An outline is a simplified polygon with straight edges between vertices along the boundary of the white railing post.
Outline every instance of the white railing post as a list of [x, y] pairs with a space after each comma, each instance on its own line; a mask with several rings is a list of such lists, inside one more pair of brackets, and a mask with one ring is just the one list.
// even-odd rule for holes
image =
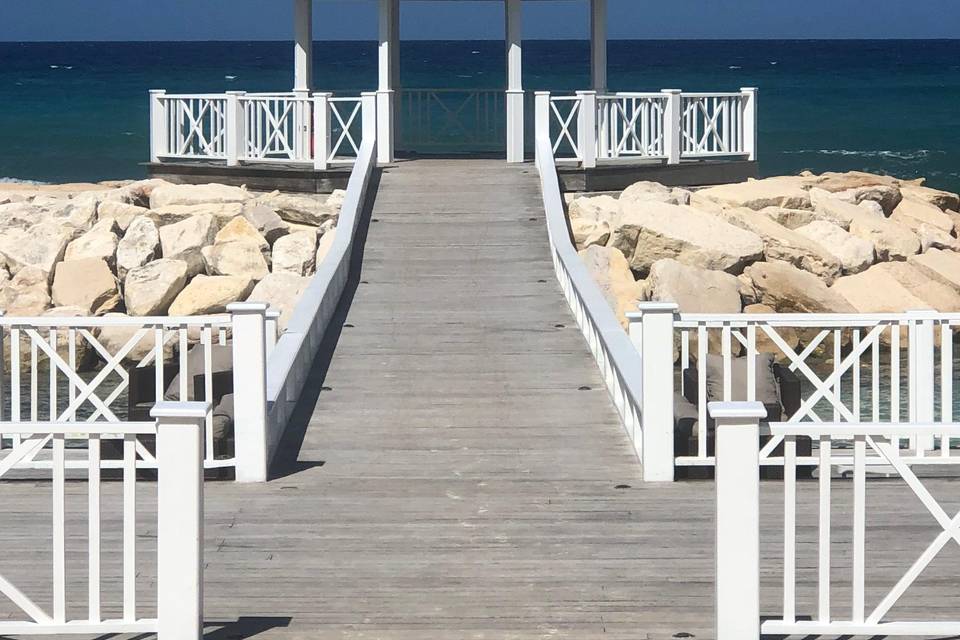
[[268, 474], [269, 457], [266, 426], [266, 316], [268, 305], [263, 303], [232, 303], [226, 309], [232, 315], [234, 411], [235, 415], [234, 434], [237, 482], [265, 482]]
[[[534, 133], [535, 143], [542, 136], [551, 142], [552, 148], [552, 140], [550, 134], [550, 111], [551, 107], [550, 102], [550, 92], [542, 91], [536, 91], [534, 97]], [[535, 145], [535, 149], [539, 151], [539, 145]]]
[[[911, 310], [906, 312], [909, 319], [909, 344], [908, 361], [910, 422], [929, 424], [934, 423], [935, 405], [935, 364], [936, 358], [935, 331], [937, 312], [930, 310]], [[934, 448], [934, 436], [932, 435], [916, 436], [912, 444], [919, 456], [922, 452], [931, 452]]]
[[595, 168], [597, 163], [597, 91], [578, 91], [577, 94], [580, 100], [580, 110], [578, 114], [578, 129], [577, 133], [578, 145], [581, 156], [581, 161], [583, 168]]
[[716, 422], [716, 516], [715, 640], [758, 640], [760, 636], [759, 585], [759, 421], [766, 416], [766, 411], [760, 402], [713, 402], [708, 405], [709, 416]]
[[276, 345], [279, 334], [279, 320], [282, 312], [276, 310], [268, 309], [265, 318], [265, 346], [266, 356], [268, 359]]
[[227, 166], [237, 166], [245, 154], [246, 147], [244, 119], [244, 106], [241, 99], [246, 93], [241, 91], [227, 91], [226, 96], [226, 115], [225, 119], [226, 133], [225, 145]]
[[158, 640], [199, 640], [203, 634], [203, 499], [204, 425], [209, 406], [208, 402], [159, 402], [150, 411], [157, 424], [156, 453], [158, 468], [158, 522], [157, 537], [158, 571], [157, 576]]
[[663, 134], [664, 144], [664, 152], [668, 164], [679, 164], [681, 159], [682, 147], [682, 95], [680, 90], [674, 89], [665, 89], [661, 91], [666, 97], [666, 102], [664, 110]]
[[395, 161], [395, 144], [394, 140], [395, 124], [395, 100], [396, 94], [394, 90], [378, 90], [376, 94], [377, 111], [376, 120], [378, 147], [378, 163], [386, 164]]
[[[379, 115], [377, 106], [378, 92], [363, 92], [361, 95], [361, 145], [364, 140], [375, 139], [377, 142], [378, 150], [381, 140], [379, 136], [378, 121]], [[392, 147], [389, 152], [392, 162], [393, 152]]]
[[166, 111], [164, 103], [165, 90], [150, 90], [150, 152], [151, 162], [159, 162], [161, 157], [169, 152], [168, 147], [169, 132], [167, 130], [167, 124]]
[[757, 131], [758, 121], [757, 98], [758, 88], [748, 87], [740, 89], [743, 95], [742, 106], [742, 151], [747, 154], [749, 160], [754, 162], [757, 158], [757, 142], [758, 138]]
[[675, 303], [649, 302], [638, 304], [639, 313], [628, 313], [631, 338], [642, 359], [641, 373], [642, 450], [643, 477], [645, 481], [674, 481], [674, 461], [674, 318], [679, 309]]
[[314, 93], [313, 98], [313, 156], [315, 170], [327, 170], [331, 149], [331, 122], [330, 103], [331, 93]]

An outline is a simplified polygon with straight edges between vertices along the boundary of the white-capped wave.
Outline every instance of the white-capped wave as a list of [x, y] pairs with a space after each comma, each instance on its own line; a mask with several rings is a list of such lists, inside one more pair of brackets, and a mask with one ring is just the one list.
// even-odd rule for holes
[[0, 184], [11, 184], [34, 185], [39, 185], [50, 184], [45, 182], [41, 181], [11, 177], [6, 177], [0, 176]]
[[817, 155], [846, 156], [852, 156], [868, 158], [882, 158], [905, 161], [912, 161], [924, 159], [932, 155], [944, 154], [946, 151], [938, 150], [919, 149], [911, 150], [861, 150], [839, 149], [802, 149], [798, 150], [787, 150], [782, 153], [796, 155], [812, 154]]

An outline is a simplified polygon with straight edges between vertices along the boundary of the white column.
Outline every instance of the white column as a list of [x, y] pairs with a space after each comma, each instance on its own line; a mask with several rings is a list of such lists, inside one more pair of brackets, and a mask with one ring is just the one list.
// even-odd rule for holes
[[607, 33], [607, 0], [591, 0], [591, 88], [601, 94], [607, 92], [607, 74], [608, 70], [607, 53], [608, 38]]
[[680, 164], [682, 152], [682, 100], [681, 91], [676, 89], [665, 89], [661, 91], [666, 96], [666, 105], [664, 111], [663, 134], [663, 152], [669, 164]]
[[168, 153], [167, 146], [168, 135], [167, 128], [166, 112], [164, 102], [165, 90], [150, 90], [150, 150], [151, 162], [158, 163], [162, 155]]
[[312, 69], [313, 41], [312, 10], [313, 0], [294, 0], [294, 28], [295, 38], [294, 61], [295, 70], [293, 91], [299, 93], [309, 93], [312, 89]]
[[204, 423], [209, 406], [208, 402], [158, 402], [150, 412], [157, 424], [156, 453], [158, 468], [158, 528], [157, 545], [158, 559], [157, 590], [159, 639], [198, 640], [203, 636], [203, 472]]
[[740, 88], [743, 95], [743, 151], [748, 154], [748, 160], [753, 161], [757, 159], [757, 142], [758, 138], [757, 133], [758, 120], [757, 113], [757, 88], [747, 87], [749, 88]]
[[759, 421], [766, 417], [766, 411], [760, 402], [713, 402], [708, 404], [708, 413], [716, 422], [716, 527], [715, 640], [758, 640], [760, 636], [759, 582]]
[[630, 324], [630, 338], [642, 357], [641, 393], [642, 401], [642, 460], [644, 481], [659, 481], [672, 482], [674, 478], [674, 350], [674, 317], [679, 307], [674, 303], [650, 302], [638, 304], [639, 313], [627, 313]]
[[507, 70], [506, 106], [507, 161], [515, 163], [524, 161], [524, 95], [522, 79], [522, 0], [505, 0], [505, 31]]
[[266, 482], [268, 474], [269, 457], [266, 417], [266, 314], [269, 305], [261, 303], [232, 303], [226, 308], [232, 317], [234, 408], [235, 417], [234, 434], [237, 482]]
[[245, 145], [245, 119], [241, 99], [246, 93], [242, 91], [227, 91], [225, 126], [226, 128], [225, 138], [226, 162], [228, 166], [237, 166], [244, 155]]
[[[910, 421], [915, 423], [932, 424], [935, 420], [936, 355], [935, 322], [937, 312], [930, 310], [911, 310], [906, 312], [910, 320], [908, 361]], [[915, 448], [930, 452], [934, 449], [934, 435], [915, 436], [911, 445]]]
[[400, 9], [399, 0], [380, 0], [379, 9], [379, 48], [378, 55], [379, 77], [377, 96], [378, 163], [393, 162], [395, 154], [395, 133], [396, 91], [399, 87], [399, 42], [400, 36], [399, 25]]

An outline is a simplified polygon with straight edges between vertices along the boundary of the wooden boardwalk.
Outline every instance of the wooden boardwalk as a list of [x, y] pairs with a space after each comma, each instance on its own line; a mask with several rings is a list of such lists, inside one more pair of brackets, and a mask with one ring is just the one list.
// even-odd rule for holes
[[[597, 371], [554, 279], [536, 179], [531, 168], [509, 167], [498, 161], [417, 162], [386, 169], [371, 213], [359, 271], [319, 360], [275, 471], [278, 477], [266, 485], [207, 484], [206, 547], [206, 612], [211, 638], [436, 640], [558, 638], [584, 639], [711, 638], [713, 621], [713, 485], [708, 481], [642, 485], [639, 465], [613, 411]], [[0, 484], [0, 571], [42, 603], [49, 602], [49, 485], [29, 482]], [[870, 559], [868, 602], [876, 602], [937, 532], [935, 522], [898, 482], [870, 483], [871, 514], [881, 526], [878, 543], [894, 560]], [[941, 595], [954, 591], [958, 545], [951, 546], [918, 588], [905, 613], [927, 612], [933, 601], [948, 618], [960, 604]], [[83, 483], [70, 485], [71, 587], [77, 602], [85, 602]], [[764, 555], [776, 566], [782, 488], [776, 481], [763, 487]], [[816, 547], [808, 542], [799, 551], [800, 613], [813, 611]], [[138, 539], [146, 611], [156, 570], [150, 560], [156, 529], [144, 514]], [[780, 594], [777, 571], [763, 571], [763, 611], [774, 613]], [[955, 483], [937, 479], [931, 485], [946, 507], [960, 508]], [[833, 555], [837, 567], [849, 567], [849, 537], [838, 536]], [[817, 511], [812, 484], [801, 494], [800, 509], [807, 521]], [[105, 497], [105, 528], [117, 539], [116, 501]], [[836, 612], [848, 610], [849, 581], [834, 584]], [[116, 582], [119, 557], [106, 553], [105, 580]], [[846, 489], [834, 502], [838, 523], [850, 512]], [[152, 485], [141, 487], [143, 513], [153, 509]], [[800, 532], [801, 543], [812, 535], [811, 521]], [[0, 601], [0, 618], [11, 610]]]

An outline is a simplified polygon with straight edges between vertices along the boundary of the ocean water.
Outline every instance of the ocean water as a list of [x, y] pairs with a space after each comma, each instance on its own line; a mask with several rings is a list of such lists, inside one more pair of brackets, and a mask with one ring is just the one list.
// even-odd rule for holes
[[[930, 185], [960, 192], [960, 41], [613, 41], [609, 46], [611, 90], [735, 90], [743, 86], [760, 87], [760, 161], [763, 174], [855, 169], [888, 173], [907, 178], [926, 177]], [[291, 85], [291, 44], [262, 42], [204, 43], [0, 43], [0, 180], [71, 181], [143, 176], [142, 162], [147, 159], [148, 89], [160, 87], [172, 92], [267, 91], [287, 90]], [[440, 42], [403, 42], [401, 50], [402, 85], [409, 87], [499, 88], [504, 86], [504, 49], [501, 42], [444, 41]], [[588, 43], [579, 41], [525, 42], [525, 89], [568, 91], [588, 86]], [[371, 42], [316, 43], [316, 88], [348, 92], [373, 89], [376, 82], [376, 44]]]

